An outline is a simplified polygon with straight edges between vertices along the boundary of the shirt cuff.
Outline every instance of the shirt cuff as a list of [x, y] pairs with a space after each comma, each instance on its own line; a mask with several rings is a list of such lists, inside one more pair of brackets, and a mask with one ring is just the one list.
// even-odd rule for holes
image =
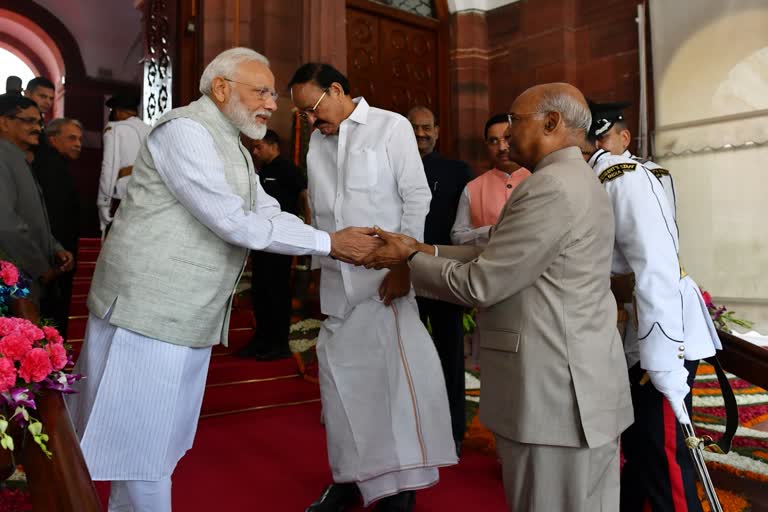
[[315, 230], [315, 248], [318, 255], [325, 256], [329, 255], [331, 251], [331, 242], [330, 235], [323, 231]]
[[438, 247], [437, 245], [433, 245], [434, 249], [434, 255], [435, 257], [439, 256], [439, 252]]

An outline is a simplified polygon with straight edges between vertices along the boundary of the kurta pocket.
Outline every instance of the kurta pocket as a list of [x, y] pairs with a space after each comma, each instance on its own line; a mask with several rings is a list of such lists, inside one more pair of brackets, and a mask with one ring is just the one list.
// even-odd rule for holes
[[347, 161], [347, 170], [345, 178], [345, 183], [348, 188], [354, 190], [367, 190], [376, 185], [378, 178], [377, 156], [374, 150], [370, 148], [363, 148], [350, 150]]

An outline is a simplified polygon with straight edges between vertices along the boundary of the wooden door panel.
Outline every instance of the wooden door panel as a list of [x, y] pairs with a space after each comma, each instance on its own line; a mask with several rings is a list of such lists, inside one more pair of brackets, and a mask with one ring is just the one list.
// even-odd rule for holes
[[434, 111], [438, 110], [437, 58], [438, 27], [427, 27], [407, 22], [408, 16], [402, 17], [395, 12], [386, 16], [376, 12], [368, 12], [361, 8], [347, 7], [348, 74], [353, 96], [363, 95], [371, 105], [404, 114], [415, 105], [425, 105]]
[[369, 104], [379, 106], [379, 98], [376, 85], [380, 83], [380, 64], [378, 56], [379, 50], [379, 21], [376, 16], [354, 9], [347, 8], [347, 45], [348, 77], [350, 81], [352, 97], [364, 96]]

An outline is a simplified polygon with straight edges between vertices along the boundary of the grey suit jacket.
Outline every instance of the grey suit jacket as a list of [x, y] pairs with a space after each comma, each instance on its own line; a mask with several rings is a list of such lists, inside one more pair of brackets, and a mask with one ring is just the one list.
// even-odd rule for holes
[[64, 248], [53, 238], [41, 191], [21, 149], [6, 140], [0, 139], [0, 252], [10, 259], [34, 280], [31, 299], [36, 300], [39, 289], [35, 286], [37, 279], [55, 264], [54, 253]]
[[610, 290], [610, 272], [614, 233], [614, 220], [610, 200], [577, 148], [571, 147], [548, 154], [537, 166], [532, 176], [518, 186], [506, 203], [486, 248], [439, 246], [440, 258], [419, 254], [411, 260], [412, 278], [419, 294], [478, 308], [482, 380], [481, 421], [497, 434], [521, 443], [594, 448], [616, 439], [633, 420], [627, 371], [622, 346], [616, 327], [616, 305]]

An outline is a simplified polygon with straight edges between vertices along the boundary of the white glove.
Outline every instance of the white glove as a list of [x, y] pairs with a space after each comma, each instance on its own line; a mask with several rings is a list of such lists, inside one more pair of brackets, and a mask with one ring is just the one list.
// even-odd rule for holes
[[100, 222], [102, 232], [107, 225], [112, 222], [113, 218], [110, 214], [110, 206], [99, 206], [98, 211]]
[[672, 371], [647, 371], [652, 384], [660, 392], [664, 395], [669, 402], [679, 423], [691, 424], [691, 421], [685, 409], [684, 401], [690, 390], [687, 381], [690, 373], [683, 367]]

